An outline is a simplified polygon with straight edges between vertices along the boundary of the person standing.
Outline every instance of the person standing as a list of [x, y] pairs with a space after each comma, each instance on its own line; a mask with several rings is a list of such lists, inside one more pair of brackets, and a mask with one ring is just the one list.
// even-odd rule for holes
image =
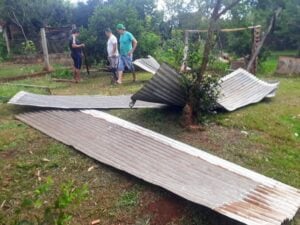
[[113, 74], [113, 80], [112, 78], [113, 83], [117, 82], [118, 78], [117, 70], [119, 61], [118, 42], [117, 38], [115, 36], [112, 32], [110, 28], [106, 28], [105, 31], [105, 33], [108, 39], [107, 44], [107, 50], [109, 65], [111, 70]]
[[123, 24], [118, 24], [117, 27], [117, 31], [120, 35], [120, 40], [119, 38], [120, 46], [120, 53], [118, 69], [118, 78], [117, 83], [121, 84], [122, 83], [123, 73], [126, 67], [133, 73], [133, 80], [134, 82], [136, 78], [135, 75], [134, 66], [132, 62], [133, 56], [134, 51], [136, 50], [137, 44], [138, 43], [134, 36], [129, 32], [128, 32]]
[[80, 75], [80, 71], [82, 63], [82, 48], [86, 46], [85, 45], [80, 43], [80, 42], [78, 39], [79, 34], [79, 30], [75, 28], [75, 29], [72, 30], [72, 34], [69, 40], [69, 47], [71, 52], [71, 56], [73, 60], [74, 65], [73, 68], [73, 76], [76, 83], [80, 82], [81, 78]]

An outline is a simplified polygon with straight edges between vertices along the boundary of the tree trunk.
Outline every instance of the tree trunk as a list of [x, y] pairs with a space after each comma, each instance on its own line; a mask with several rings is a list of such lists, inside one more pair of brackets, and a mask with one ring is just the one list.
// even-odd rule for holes
[[197, 111], [197, 99], [193, 99], [194, 94], [198, 92], [199, 88], [208, 64], [210, 54], [215, 42], [214, 37], [216, 29], [216, 25], [219, 18], [223, 15], [229, 10], [241, 1], [242, 0], [236, 0], [222, 9], [222, 0], [216, 0], [214, 8], [210, 19], [209, 26], [207, 34], [207, 39], [205, 44], [202, 62], [195, 81], [191, 86], [190, 90], [189, 91], [189, 96], [186, 104], [185, 111], [185, 116], [182, 118], [186, 119], [185, 124], [195, 123], [197, 117], [201, 116], [200, 113], [202, 113]]
[[198, 75], [197, 73], [197, 78], [196, 83], [198, 84], [200, 83], [207, 68], [207, 63], [208, 65], [210, 53], [213, 47], [214, 43], [214, 36], [216, 28], [216, 23], [219, 18], [219, 11], [221, 7], [222, 0], [217, 0], [210, 20], [209, 25], [207, 36], [207, 38], [204, 49], [203, 57], [200, 69]]
[[268, 28], [261, 41], [258, 45], [256, 51], [252, 55], [250, 60], [247, 66], [247, 71], [250, 71], [253, 65], [253, 64], [258, 56], [265, 42], [267, 37], [273, 28], [275, 24], [275, 21], [280, 14], [282, 10], [282, 8], [278, 8], [274, 13], [271, 20]]

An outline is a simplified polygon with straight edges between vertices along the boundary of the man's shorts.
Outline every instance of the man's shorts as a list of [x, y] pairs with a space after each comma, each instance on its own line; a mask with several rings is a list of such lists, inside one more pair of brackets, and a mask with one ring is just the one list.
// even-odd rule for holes
[[118, 68], [119, 61], [119, 57], [117, 56], [109, 56], [108, 59], [110, 66], [109, 64], [110, 68], [110, 69], [115, 70]]
[[74, 67], [77, 69], [81, 69], [82, 62], [82, 58], [80, 54], [71, 54], [72, 60], [73, 58]]
[[118, 71], [123, 71], [126, 69], [124, 68], [128, 68], [130, 71], [134, 71], [134, 66], [132, 62], [132, 56], [128, 56], [120, 55], [119, 58]]

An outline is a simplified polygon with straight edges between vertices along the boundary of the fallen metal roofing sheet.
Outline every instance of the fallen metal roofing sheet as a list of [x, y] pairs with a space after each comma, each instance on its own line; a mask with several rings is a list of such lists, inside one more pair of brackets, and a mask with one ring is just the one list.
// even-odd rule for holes
[[170, 105], [179, 106], [183, 107], [186, 102], [186, 95], [182, 88], [180, 83], [180, 79], [181, 75], [177, 73], [174, 69], [165, 64], [162, 64], [159, 69], [153, 77], [144, 85], [145, 86], [130, 98], [134, 101], [140, 100], [142, 101], [160, 103]]
[[259, 79], [250, 73], [243, 69], [239, 69], [224, 77], [220, 79], [220, 93], [219, 97], [217, 101], [222, 107], [229, 111], [233, 111], [237, 109], [245, 106], [251, 104], [259, 102], [267, 97], [274, 97], [279, 84], [279, 82], [268, 83]]
[[[71, 109], [123, 109], [130, 108], [131, 99], [131, 95], [115, 96], [70, 96], [48, 95], [44, 95], [34, 94], [22, 91], [14, 96], [8, 103], [10, 104], [31, 106], [40, 107], [52, 108]], [[159, 108], [164, 106], [161, 104], [152, 103], [148, 102], [138, 101], [133, 108]]]
[[64, 143], [101, 162], [133, 175], [146, 181], [164, 188], [188, 200], [210, 208], [224, 215], [242, 223], [252, 225], [281, 225], [286, 220], [292, 220], [300, 206], [300, 190], [279, 182], [190, 146], [113, 116], [96, 110], [72, 111], [53, 110], [51, 111], [41, 111], [25, 113], [17, 116], [17, 118], [44, 133]]
[[133, 63], [137, 66], [143, 69], [148, 72], [153, 73], [151, 74], [155, 74], [160, 67], [160, 65], [153, 57], [149, 56], [147, 57], [149, 58], [143, 58], [135, 60]]
[[[217, 100], [219, 105], [229, 111], [233, 111], [247, 105], [259, 102], [265, 98], [274, 97], [279, 84], [279, 82], [268, 83], [259, 79], [250, 73], [243, 69], [239, 69], [220, 79], [220, 89], [219, 87], [220, 94]], [[139, 100], [178, 106], [184, 106], [187, 98], [180, 83], [180, 74], [179, 74], [164, 63], [150, 81], [146, 83], [142, 89], [132, 96], [132, 101]]]

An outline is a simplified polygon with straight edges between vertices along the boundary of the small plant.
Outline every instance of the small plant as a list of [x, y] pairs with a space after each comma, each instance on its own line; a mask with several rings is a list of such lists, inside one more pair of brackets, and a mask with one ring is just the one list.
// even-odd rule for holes
[[124, 192], [121, 196], [117, 204], [118, 207], [128, 207], [135, 206], [138, 202], [138, 192], [135, 190], [132, 191]]
[[54, 78], [69, 79], [72, 77], [72, 72], [68, 69], [61, 69], [63, 70], [58, 70], [52, 75]]
[[53, 190], [54, 181], [49, 177], [46, 182], [38, 187], [34, 192], [33, 199], [25, 199], [22, 204], [22, 207], [32, 210], [37, 209], [44, 207], [44, 214], [40, 217], [35, 214], [36, 221], [32, 222], [32, 221], [23, 220], [16, 223], [16, 225], [30, 224], [31, 225], [44, 225], [48, 224], [55, 225], [65, 225], [70, 224], [72, 217], [68, 211], [68, 209], [71, 205], [78, 204], [85, 199], [88, 195], [88, 189], [86, 184], [81, 187], [76, 187], [72, 181], [66, 183], [61, 186], [59, 195], [55, 199], [55, 200], [50, 202], [47, 198], [49, 193]]
[[36, 47], [33, 41], [29, 40], [28, 41], [22, 42], [22, 50], [24, 54], [32, 54], [36, 53]]
[[199, 83], [196, 82], [196, 72], [192, 71], [182, 76], [182, 85], [188, 97], [188, 104], [191, 108], [188, 110], [190, 114], [190, 118], [197, 118], [198, 121], [191, 121], [196, 122], [203, 123], [207, 115], [211, 114], [217, 106], [217, 101], [219, 94], [219, 87], [220, 85], [218, 76], [205, 75]]

